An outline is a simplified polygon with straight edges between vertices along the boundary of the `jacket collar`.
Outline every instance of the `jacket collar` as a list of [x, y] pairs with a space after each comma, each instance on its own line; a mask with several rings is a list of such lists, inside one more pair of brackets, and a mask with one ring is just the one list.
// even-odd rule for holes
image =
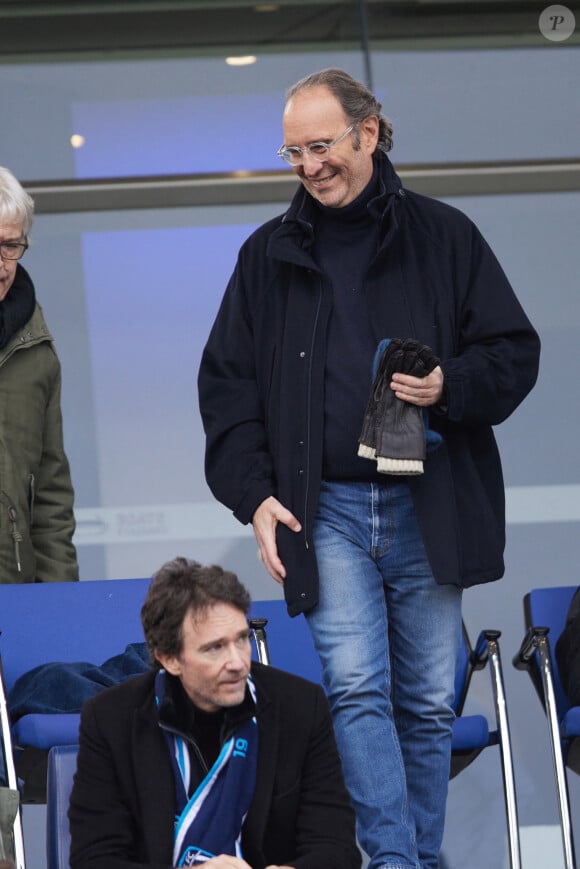
[[[266, 252], [268, 256], [309, 268], [317, 268], [312, 256], [312, 248], [314, 240], [314, 229], [319, 212], [316, 202], [301, 183], [279, 225], [271, 235]], [[378, 152], [374, 157], [375, 172], [378, 172], [378, 194], [368, 202], [369, 211], [383, 224], [388, 223], [393, 211], [393, 206], [396, 198], [402, 198], [404, 194], [401, 181], [386, 153]], [[370, 184], [374, 183], [374, 174]]]
[[[165, 677], [165, 693], [159, 708], [159, 722], [162, 727], [187, 739], [191, 739], [192, 735], [195, 731], [196, 708], [187, 696], [178, 678], [166, 672]], [[221, 729], [220, 737], [222, 742], [228, 739], [240, 725], [256, 715], [256, 706], [247, 686], [243, 702], [237, 706], [225, 709]]]
[[48, 328], [40, 305], [36, 302], [32, 315], [26, 324], [16, 332], [6, 346], [0, 350], [0, 366], [4, 364], [12, 355], [15, 352], [47, 341], [52, 342], [53, 338]]
[[27, 271], [17, 262], [12, 285], [9, 289], [7, 295], [0, 303], [0, 349], [6, 348], [29, 322], [34, 312], [36, 303], [34, 286]]

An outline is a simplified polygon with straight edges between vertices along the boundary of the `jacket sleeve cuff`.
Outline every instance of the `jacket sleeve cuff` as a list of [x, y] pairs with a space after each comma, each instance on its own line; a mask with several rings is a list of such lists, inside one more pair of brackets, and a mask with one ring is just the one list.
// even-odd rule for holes
[[438, 405], [430, 409], [441, 415], [445, 415], [449, 421], [456, 422], [460, 422], [465, 411], [464, 386], [464, 381], [458, 372], [454, 371], [451, 365], [451, 369], [446, 366], [442, 366], [444, 375], [444, 390]]
[[243, 524], [250, 524], [256, 510], [264, 500], [271, 496], [276, 496], [270, 481], [258, 481], [251, 488], [244, 496], [234, 511], [235, 518]]

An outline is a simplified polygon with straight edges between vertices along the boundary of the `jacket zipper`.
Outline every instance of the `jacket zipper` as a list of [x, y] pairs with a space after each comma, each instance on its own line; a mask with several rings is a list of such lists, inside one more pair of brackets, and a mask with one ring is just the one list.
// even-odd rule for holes
[[[183, 739], [186, 744], [192, 747], [201, 767], [205, 777], [208, 773], [209, 769], [194, 738], [193, 737], [176, 728], [173, 727], [160, 721], [159, 724], [160, 728], [170, 733]], [[223, 746], [233, 735], [233, 731], [227, 730], [221, 741], [220, 751]]]
[[306, 479], [304, 503], [304, 536], [305, 548], [309, 550], [308, 530], [307, 526], [310, 480], [310, 452], [311, 430], [311, 405], [312, 375], [314, 352], [315, 337], [322, 303], [322, 278], [319, 276], [318, 295], [318, 301], [312, 333], [309, 357], [309, 361], [307, 387], [307, 421], [306, 444]]
[[20, 574], [21, 571], [20, 552], [20, 544], [23, 539], [21, 534], [17, 527], [17, 513], [16, 509], [12, 504], [8, 508], [8, 517], [12, 526], [11, 535], [13, 539], [14, 547], [14, 553], [16, 562], [17, 570]]
[[35, 476], [31, 473], [29, 476], [29, 507], [30, 525], [33, 526], [34, 516], [35, 490]]
[[159, 722], [161, 728], [170, 733], [183, 739], [185, 743], [193, 749], [197, 759], [201, 766], [204, 776], [208, 775], [209, 770], [205, 761], [197, 744], [193, 738], [179, 730], [161, 722]]

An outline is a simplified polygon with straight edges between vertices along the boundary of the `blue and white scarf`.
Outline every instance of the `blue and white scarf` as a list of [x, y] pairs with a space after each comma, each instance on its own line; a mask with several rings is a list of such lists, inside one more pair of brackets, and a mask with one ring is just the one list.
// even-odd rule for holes
[[[173, 859], [174, 867], [199, 865], [220, 854], [231, 854], [242, 859], [241, 842], [241, 831], [254, 794], [257, 760], [257, 725], [255, 717], [239, 726], [230, 739], [223, 745], [218, 757], [191, 797], [188, 797], [191, 773], [189, 752], [186, 741], [180, 736], [163, 729], [169, 747], [176, 788], [177, 806]], [[156, 678], [155, 686], [157, 705], [161, 705], [165, 691], [165, 671], [160, 670]], [[255, 703], [255, 686], [249, 676], [248, 686]]]

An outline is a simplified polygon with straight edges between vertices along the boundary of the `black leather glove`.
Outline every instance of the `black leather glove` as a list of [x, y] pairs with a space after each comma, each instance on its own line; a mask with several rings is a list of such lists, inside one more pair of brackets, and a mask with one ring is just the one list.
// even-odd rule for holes
[[376, 439], [378, 428], [378, 410], [382, 400], [385, 389], [389, 389], [390, 377], [393, 370], [390, 366], [390, 359], [403, 346], [403, 339], [391, 339], [383, 351], [378, 363], [371, 390], [365, 411], [362, 429], [359, 439], [358, 455], [365, 458], [374, 459], [376, 455]]
[[391, 374], [396, 371], [418, 377], [422, 377], [426, 376], [440, 364], [440, 360], [427, 345], [424, 345], [413, 339], [403, 339], [397, 348], [397, 352], [393, 357], [389, 357], [391, 362]]
[[423, 463], [426, 454], [424, 421], [422, 408], [397, 398], [390, 386], [393, 373], [398, 372], [420, 377], [426, 376], [440, 363], [429, 347], [411, 339], [393, 339], [387, 346], [379, 362], [371, 396], [367, 405], [360, 441], [359, 455], [369, 458], [376, 458], [378, 470], [383, 473], [394, 474], [419, 474], [423, 472]]

